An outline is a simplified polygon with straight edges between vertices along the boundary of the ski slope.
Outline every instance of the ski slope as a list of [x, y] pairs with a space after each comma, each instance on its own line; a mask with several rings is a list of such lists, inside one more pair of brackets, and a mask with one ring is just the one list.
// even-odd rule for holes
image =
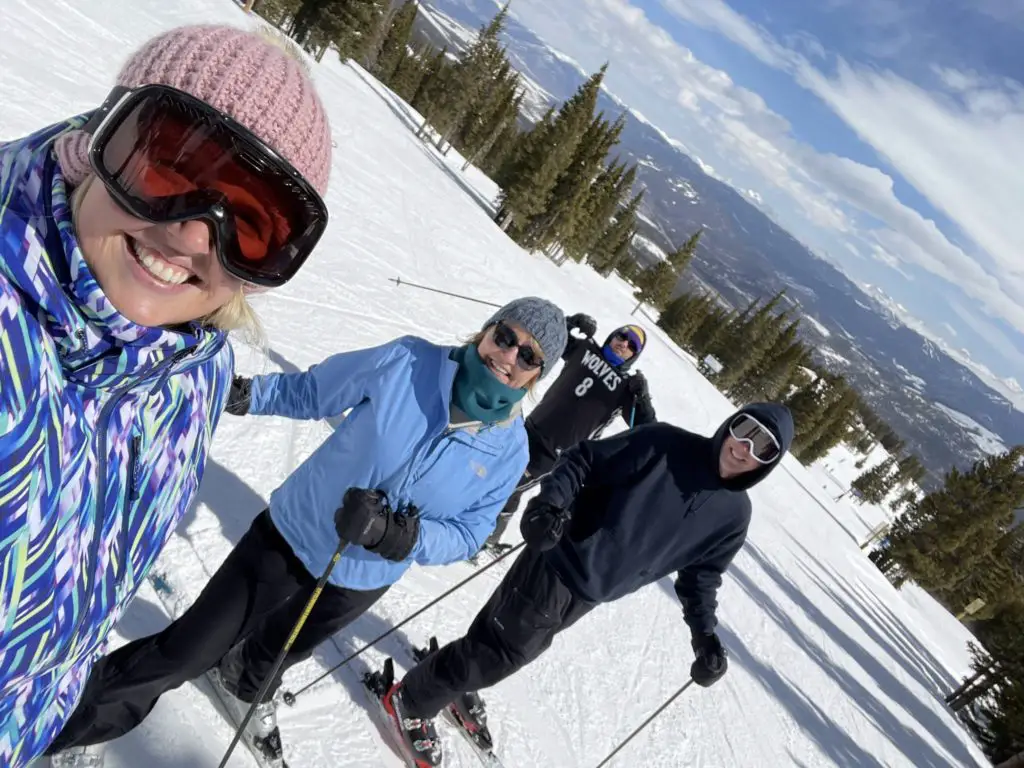
[[[857, 547], [871, 523], [789, 456], [783, 467], [753, 492], [754, 518], [749, 541], [720, 590], [720, 633], [730, 653], [730, 673], [711, 690], [691, 689], [616, 757], [615, 767], [673, 768], [688, 766], [915, 767], [988, 765], [940, 699], [968, 669], [967, 630], [918, 590], [893, 591]], [[360, 72], [329, 55], [313, 71], [331, 115], [336, 150], [329, 194], [331, 225], [318, 252], [291, 285], [255, 300], [269, 339], [266, 353], [235, 341], [241, 373], [301, 370], [333, 353], [415, 333], [443, 343], [467, 337], [488, 318], [488, 308], [388, 282], [392, 276], [496, 302], [535, 293], [597, 318], [603, 333], [630, 320], [629, 287], [571, 263], [560, 268], [517, 247], [494, 225], [479, 201], [490, 193], [480, 174], [471, 176], [475, 194], [458, 178], [458, 158], [440, 158], [413, 138], [398, 106]], [[510, 767], [592, 768], [686, 680], [692, 656], [677, 600], [667, 580], [594, 612], [558, 639], [542, 659], [485, 694], [500, 754]], [[175, 24], [204, 21], [252, 24], [230, 0], [4, 0], [0, 5], [0, 141], [101, 103], [123, 58], [145, 38]], [[187, 605], [263, 507], [270, 493], [329, 433], [329, 423], [223, 417], [199, 499], [157, 565]], [[280, 710], [287, 755], [294, 768], [400, 766], [371, 723], [358, 682], [360, 672], [392, 653], [406, 666], [402, 643], [452, 639], [461, 633], [500, 579], [500, 565], [298, 700], [296, 708]], [[202, 685], [189, 685], [164, 697], [142, 727], [109, 746], [109, 768], [200, 768], [216, 765], [231, 735]], [[641, 361], [660, 418], [706, 434], [716, 428], [733, 407], [657, 329]], [[466, 563], [440, 568], [415, 568], [368, 613], [286, 676], [286, 687], [294, 689], [472, 572]], [[168, 616], [148, 585], [118, 628], [119, 641], [158, 631]], [[448, 732], [446, 765], [457, 768], [477, 765], [468, 748]], [[241, 751], [230, 764], [241, 767], [255, 764]]]

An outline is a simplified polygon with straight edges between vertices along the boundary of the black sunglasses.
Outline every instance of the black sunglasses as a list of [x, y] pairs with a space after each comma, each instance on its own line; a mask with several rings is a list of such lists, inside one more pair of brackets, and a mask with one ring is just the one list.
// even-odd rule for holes
[[639, 350], [637, 345], [633, 338], [631, 338], [626, 332], [615, 332], [612, 337], [615, 341], [626, 342], [629, 348], [633, 353], [634, 355], [638, 354]]
[[502, 321], [498, 321], [494, 326], [493, 339], [496, 345], [502, 349], [517, 348], [517, 366], [524, 370], [535, 370], [544, 367], [544, 360], [532, 345], [521, 343], [516, 331]]

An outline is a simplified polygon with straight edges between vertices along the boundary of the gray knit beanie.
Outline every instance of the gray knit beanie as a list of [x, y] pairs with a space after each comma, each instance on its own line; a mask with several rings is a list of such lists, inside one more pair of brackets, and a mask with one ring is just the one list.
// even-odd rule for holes
[[560, 309], [549, 301], [536, 297], [524, 297], [512, 301], [501, 308], [483, 325], [484, 330], [499, 321], [505, 321], [517, 324], [530, 333], [538, 342], [544, 355], [545, 363], [540, 377], [545, 376], [555, 365], [564, 352], [568, 338], [568, 334], [565, 317]]

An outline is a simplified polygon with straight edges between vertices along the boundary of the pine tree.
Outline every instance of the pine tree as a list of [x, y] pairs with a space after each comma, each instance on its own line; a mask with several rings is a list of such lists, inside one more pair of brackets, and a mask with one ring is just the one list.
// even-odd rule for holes
[[513, 71], [509, 62], [505, 61], [500, 67], [494, 81], [487, 86], [486, 92], [481, 98], [480, 107], [471, 111], [464, 122], [461, 130], [455, 138], [453, 142], [469, 163], [484, 155], [509, 122], [515, 122], [519, 115], [519, 109], [525, 94], [520, 88], [519, 75]]
[[680, 275], [687, 269], [696, 253], [697, 247], [704, 233], [703, 227], [691, 235], [684, 244], [677, 249], [668, 256], [668, 260]]
[[673, 339], [679, 331], [689, 320], [696, 305], [700, 302], [700, 297], [689, 292], [684, 292], [669, 301], [659, 315], [657, 325], [668, 333]]
[[[522, 132], [519, 127], [517, 118], [513, 117], [503, 127], [487, 150], [482, 152], [482, 156], [477, 161], [479, 168], [493, 180], [497, 183], [495, 177], [520, 139]], [[524, 93], [520, 93], [515, 104], [515, 114], [519, 114]]]
[[823, 458], [834, 447], [838, 445], [846, 438], [856, 414], [856, 405], [858, 398], [855, 391], [846, 384], [845, 379], [841, 379], [836, 385], [838, 394], [826, 410], [820, 424], [804, 441], [800, 447], [799, 454], [800, 461], [806, 464], [810, 464]]
[[391, 23], [384, 38], [380, 51], [373, 68], [373, 74], [383, 82], [390, 83], [407, 51], [412, 31], [418, 12], [418, 0], [407, 0], [392, 18]]
[[691, 260], [704, 229], [702, 229], [695, 233], [681, 246], [668, 255], [666, 259], [651, 266], [639, 273], [636, 284], [637, 288], [633, 297], [639, 301], [638, 305], [646, 303], [661, 311], [670, 300], [682, 274]]
[[917, 500], [917, 495], [915, 491], [911, 489], [907, 489], [896, 499], [890, 504], [891, 511], [897, 513], [901, 510], [908, 510]]
[[[776, 400], [782, 392], [784, 383], [788, 380], [793, 370], [804, 363], [809, 354], [798, 339], [799, 319], [794, 319], [779, 332], [752, 367], [730, 390], [730, 394], [742, 401]], [[779, 317], [784, 323], [785, 313]]]
[[759, 299], [753, 300], [736, 319], [724, 331], [712, 352], [724, 368], [718, 379], [718, 383], [725, 389], [729, 383], [739, 382], [756, 364], [777, 335], [782, 331], [783, 321], [772, 320], [777, 306], [784, 295], [784, 291], [780, 291], [762, 306], [758, 307]]
[[419, 86], [425, 72], [425, 63], [421, 57], [413, 53], [403, 52], [393, 73], [386, 83], [392, 90], [406, 102], [410, 103]]
[[589, 188], [581, 204], [580, 218], [570, 233], [562, 239], [562, 246], [568, 257], [578, 262], [589, 256], [592, 264], [596, 261], [606, 263], [611, 260], [609, 253], [601, 255], [599, 243], [626, 197], [631, 194], [636, 174], [635, 166], [628, 169], [614, 158], [597, 176]]
[[669, 302], [677, 284], [679, 277], [673, 265], [666, 260], [658, 262], [643, 270], [638, 274], [633, 298], [638, 301], [638, 306], [646, 303], [660, 310]]
[[1024, 473], [1020, 472], [1024, 446], [1019, 446], [999, 456], [991, 456], [974, 464], [968, 473], [953, 468], [946, 476], [943, 488], [929, 494], [895, 522], [890, 537], [893, 556], [913, 579], [926, 589], [951, 590], [976, 568], [986, 563], [1014, 521], [1014, 511], [1024, 505]]
[[319, 25], [320, 19], [325, 9], [337, 0], [302, 0], [292, 18], [291, 26], [287, 31], [296, 41], [299, 45], [306, 46], [311, 34]]
[[[569, 164], [556, 181], [547, 209], [530, 221], [522, 239], [523, 244], [530, 247], [547, 249], [557, 243], [567, 246], [578, 227], [589, 225], [588, 200], [593, 183], [599, 177], [609, 150], [617, 143], [625, 123], [621, 117], [613, 125], [607, 122], [601, 113], [594, 118], [584, 132]], [[566, 248], [566, 254], [572, 257], [576, 256]]]
[[424, 117], [424, 122], [417, 136], [423, 134], [430, 121], [430, 115], [435, 111], [445, 89], [451, 67], [448, 58], [447, 45], [424, 59], [422, 67], [422, 72], [415, 90], [409, 100], [410, 105]]
[[579, 87], [572, 97], [564, 103], [551, 124], [543, 143], [534, 143], [529, 146], [508, 186], [504, 188], [499, 200], [501, 207], [509, 209], [515, 217], [512, 234], [518, 239], [528, 232], [530, 220], [547, 209], [557, 180], [570, 164], [583, 133], [592, 119], [602, 81], [606, 70], [604, 66]]
[[909, 482], [919, 483], [926, 476], [926, 471], [917, 456], [912, 454], [899, 459], [896, 480], [896, 485]]
[[880, 504], [892, 489], [894, 478], [893, 469], [897, 463], [895, 458], [889, 457], [860, 475], [851, 483], [851, 487], [859, 493], [859, 500], [871, 504]]
[[641, 191], [634, 196], [616, 215], [614, 219], [600, 238], [601, 242], [600, 252], [591, 256], [590, 263], [599, 274], [606, 276], [623, 263], [623, 259], [627, 257], [632, 240], [636, 232], [636, 217], [645, 193]]
[[796, 439], [814, 429], [820, 422], [829, 404], [828, 399], [831, 388], [827, 380], [820, 376], [806, 385], [800, 387], [783, 401], [791, 411], [796, 429]]
[[375, 31], [380, 28], [387, 0], [346, 0], [335, 5], [338, 21], [335, 34], [331, 38], [343, 61], [350, 58], [356, 60], [361, 59], [372, 44]]
[[728, 327], [738, 316], [735, 311], [727, 311], [716, 303], [695, 329], [691, 337], [691, 348], [698, 357], [703, 358], [709, 354], [713, 354], [711, 350], [715, 348], [719, 339]]
[[466, 50], [452, 69], [449, 77], [433, 112], [431, 121], [440, 135], [437, 145], [439, 149], [450, 143], [463, 126], [471, 111], [479, 107], [481, 102], [486, 100], [489, 87], [496, 81], [503, 66], [507, 68], [507, 59], [499, 41], [508, 13], [507, 3], [487, 24], [482, 27], [472, 45]]

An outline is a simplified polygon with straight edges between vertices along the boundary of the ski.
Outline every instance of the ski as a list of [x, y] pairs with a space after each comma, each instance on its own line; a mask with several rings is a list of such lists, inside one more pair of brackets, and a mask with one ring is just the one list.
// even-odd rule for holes
[[372, 671], [365, 673], [362, 679], [364, 691], [371, 706], [371, 713], [376, 722], [379, 730], [383, 732], [393, 751], [399, 758], [403, 760], [407, 768], [419, 768], [419, 764], [411, 753], [391, 715], [385, 709], [383, 699], [393, 684], [395, 678], [393, 658], [386, 658], [382, 671]]
[[[246, 730], [241, 740], [261, 768], [290, 768], [283, 755], [283, 746], [279, 729], [275, 728], [266, 738], [255, 736]], [[217, 700], [222, 715], [233, 730], [237, 731], [244, 714], [240, 716], [224, 695], [216, 668], [203, 675]], [[168, 614], [175, 620], [181, 613], [180, 600], [176, 599], [175, 591], [165, 576], [159, 573], [152, 573], [148, 578]]]
[[[504, 768], [504, 765], [493, 750], [493, 740], [485, 723], [486, 717], [483, 713], [483, 703], [476, 694], [472, 694], [480, 705], [480, 713], [483, 717], [484, 721], [475, 728], [471, 729], [464, 723], [457, 710], [456, 704], [451, 704], [442, 711], [443, 718], [451, 728], [458, 732], [469, 745], [478, 759], [485, 768]], [[439, 644], [435, 636], [429, 639], [427, 648], [410, 647], [409, 651], [416, 662], [420, 662], [429, 655], [439, 650]]]

